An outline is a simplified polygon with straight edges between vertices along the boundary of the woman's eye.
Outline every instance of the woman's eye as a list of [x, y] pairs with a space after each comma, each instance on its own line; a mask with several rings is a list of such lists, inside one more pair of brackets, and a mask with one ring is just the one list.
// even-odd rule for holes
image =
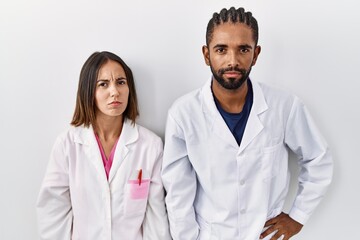
[[126, 81], [124, 80], [118, 80], [118, 84], [121, 85], [127, 84], [126, 83]]
[[107, 83], [103, 82], [101, 82], [97, 85], [100, 87], [106, 87], [107, 85]]

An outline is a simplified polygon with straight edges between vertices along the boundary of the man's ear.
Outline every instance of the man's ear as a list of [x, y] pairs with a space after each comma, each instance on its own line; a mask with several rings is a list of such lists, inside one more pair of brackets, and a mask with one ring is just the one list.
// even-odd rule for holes
[[253, 67], [256, 63], [258, 57], [261, 51], [261, 47], [262, 46], [258, 45], [255, 47], [254, 56], [252, 61], [252, 65]]
[[206, 65], [210, 66], [209, 48], [208, 50], [208, 48], [205, 44], [202, 48], [203, 55]]

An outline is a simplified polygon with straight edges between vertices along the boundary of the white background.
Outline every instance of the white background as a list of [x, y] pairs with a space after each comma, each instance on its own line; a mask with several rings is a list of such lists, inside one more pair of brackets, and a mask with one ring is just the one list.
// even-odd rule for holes
[[[358, 239], [360, 167], [358, 150], [360, 129], [359, 90], [360, 36], [359, 32], [360, 18], [356, 1], [308, 0], [297, 1], [275, 0], [222, 1], [218, 0], [184, 0], [180, 1], [160, 0], [102, 1], [46, 0], [1, 0], [0, 5], [0, 151], [1, 155], [0, 180], [0, 239], [13, 240], [37, 239], [35, 204], [52, 145], [57, 135], [69, 126], [74, 108], [78, 77], [82, 65], [89, 55], [95, 51], [108, 50], [120, 55], [133, 70], [139, 98], [141, 115], [139, 122], [163, 137], [167, 109], [176, 98], [191, 90], [201, 86], [210, 76], [210, 71], [203, 61], [201, 48], [205, 41], [206, 24], [214, 11], [218, 11], [223, 7], [242, 6], [253, 12], [259, 23], [262, 51], [251, 75], [254, 80], [265, 82], [285, 89], [296, 94], [305, 102], [332, 150], [335, 163], [334, 180], [324, 200], [302, 231], [295, 239]], [[297, 186], [293, 182], [290, 195], [294, 195]], [[292, 164], [292, 171], [296, 173], [296, 166]], [[286, 207], [292, 205], [290, 197]]]

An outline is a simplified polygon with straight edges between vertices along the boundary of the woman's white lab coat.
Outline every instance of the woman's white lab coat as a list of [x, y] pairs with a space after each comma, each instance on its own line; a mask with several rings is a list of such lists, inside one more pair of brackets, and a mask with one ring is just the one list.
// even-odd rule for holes
[[[54, 146], [38, 199], [37, 206], [40, 239], [59, 240], [115, 240], [119, 239], [136, 240], [146, 240], [171, 239], [169, 234], [167, 217], [164, 202], [164, 194], [163, 187], [160, 177], [160, 169], [162, 160], [163, 148], [161, 139], [150, 131], [138, 125], [133, 125], [127, 119], [124, 123], [121, 135], [117, 145], [111, 169], [107, 180], [99, 148], [92, 128], [76, 127], [71, 128], [65, 133], [59, 136]], [[139, 169], [142, 169], [142, 182], [139, 186], [137, 179]]]
[[173, 239], [180, 240], [210, 239], [215, 240], [231, 239], [246, 240], [258, 240], [266, 220], [276, 216], [282, 211], [289, 185], [288, 158], [288, 150], [293, 151], [298, 157], [298, 162], [301, 167], [299, 179], [299, 190], [290, 212], [292, 218], [304, 224], [321, 200], [331, 180], [332, 172], [332, 160], [326, 143], [315, 126], [308, 112], [300, 100], [294, 96], [253, 81], [253, 104], [240, 147], [237, 143], [216, 107], [211, 90], [211, 81], [207, 81], [204, 87], [182, 97], [175, 102], [169, 111], [166, 131], [162, 178], [167, 193], [166, 200], [171, 231]]

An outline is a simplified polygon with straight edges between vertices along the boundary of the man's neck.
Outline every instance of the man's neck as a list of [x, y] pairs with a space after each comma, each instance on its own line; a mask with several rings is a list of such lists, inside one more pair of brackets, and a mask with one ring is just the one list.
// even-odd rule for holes
[[220, 105], [223, 110], [229, 113], [240, 113], [242, 110], [245, 103], [246, 97], [248, 90], [248, 85], [246, 80], [238, 89], [232, 90], [226, 89], [219, 84], [214, 78], [212, 81], [212, 85], [211, 87], [214, 95], [218, 101]]

